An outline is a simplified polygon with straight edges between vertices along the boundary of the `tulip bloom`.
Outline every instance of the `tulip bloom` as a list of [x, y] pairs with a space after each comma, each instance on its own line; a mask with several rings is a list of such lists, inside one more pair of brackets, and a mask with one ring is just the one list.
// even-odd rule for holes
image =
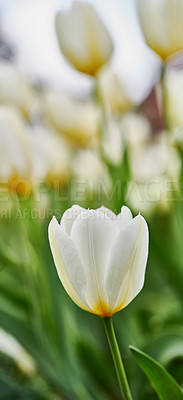
[[75, 99], [70, 96], [60, 93], [48, 92], [45, 97], [45, 115], [48, 119], [56, 128], [59, 132], [76, 144], [83, 147], [90, 145], [93, 141], [97, 140], [98, 136], [100, 116], [98, 108], [90, 101], [80, 101]]
[[9, 106], [13, 106], [17, 107], [24, 117], [29, 118], [33, 108], [34, 98], [33, 91], [30, 83], [26, 75], [22, 72], [14, 65], [9, 62], [0, 61], [0, 104]]
[[171, 129], [173, 129], [179, 126], [183, 126], [183, 95], [182, 97], [183, 89], [183, 71], [181, 70], [171, 69], [166, 72], [165, 85], [165, 93], [166, 97], [167, 111], [168, 123]]
[[110, 112], [115, 113], [124, 113], [134, 108], [134, 106], [129, 98], [127, 91], [123, 83], [118, 75], [110, 66], [107, 66], [102, 68], [97, 77], [98, 81], [99, 91], [102, 103], [106, 111], [110, 116]]
[[183, 49], [183, 1], [181, 0], [138, 0], [138, 7], [141, 25], [147, 44], [164, 60], [178, 51]]
[[53, 131], [42, 127], [30, 127], [27, 129], [29, 144], [29, 149], [32, 163], [32, 167], [31, 180], [33, 185], [38, 185], [43, 181], [48, 182], [53, 186], [61, 185], [65, 184], [68, 180], [70, 176], [71, 152], [69, 147], [66, 141], [59, 135]]
[[8, 106], [0, 106], [0, 144], [0, 187], [6, 187], [21, 196], [28, 195], [31, 191], [31, 184], [30, 180], [32, 167], [31, 161], [31, 157], [29, 151], [29, 144], [25, 132], [25, 125], [23, 120], [19, 112], [15, 108]]
[[90, 4], [75, 1], [72, 6], [71, 10], [67, 13], [59, 12], [56, 17], [56, 30], [61, 50], [64, 55], [73, 66], [79, 71], [91, 75], [95, 75], [99, 68], [103, 66], [111, 57], [113, 50], [113, 46], [112, 41], [108, 32], [95, 10]]
[[97, 152], [88, 149], [86, 150], [81, 150], [76, 153], [73, 158], [72, 165], [72, 171], [74, 179], [81, 182], [85, 183], [85, 187], [88, 192], [93, 193], [97, 193], [98, 190], [106, 191], [110, 192], [112, 189], [112, 181], [107, 168], [104, 162], [102, 161]]
[[106, 208], [102, 207], [96, 210], [87, 210], [76, 205], [64, 212], [60, 225], [54, 216], [49, 225], [49, 237], [51, 249], [59, 277], [65, 289], [74, 302], [80, 307], [85, 310], [103, 317], [109, 317], [129, 304], [142, 288], [144, 283], [144, 278], [148, 252], [148, 228], [145, 220], [140, 214], [133, 219], [130, 211], [126, 206], [122, 207], [120, 214], [116, 216], [113, 212]]

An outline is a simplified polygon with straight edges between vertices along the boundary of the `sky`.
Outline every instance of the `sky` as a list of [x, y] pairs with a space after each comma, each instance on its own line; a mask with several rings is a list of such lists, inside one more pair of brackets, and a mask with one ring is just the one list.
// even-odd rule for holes
[[[0, 0], [0, 8], [3, 12], [2, 23], [2, 30], [9, 40], [16, 46], [17, 52], [17, 62], [20, 67], [32, 76], [33, 80], [38, 80], [46, 83], [51, 86], [75, 93], [86, 92], [90, 90], [92, 83], [91, 79], [76, 71], [71, 67], [60, 52], [54, 28], [54, 19], [57, 10], [70, 8], [71, 0]], [[115, 46], [115, 50], [112, 61], [112, 67], [118, 75], [126, 89], [129, 96], [136, 104], [140, 103], [147, 95], [159, 76], [160, 62], [156, 55], [146, 46], [139, 25], [134, 0], [92, 0], [87, 0], [96, 8], [111, 35]]]

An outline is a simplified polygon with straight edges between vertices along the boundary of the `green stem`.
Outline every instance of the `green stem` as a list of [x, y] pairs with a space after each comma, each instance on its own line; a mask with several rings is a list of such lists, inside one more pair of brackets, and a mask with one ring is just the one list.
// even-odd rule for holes
[[96, 77], [94, 92], [94, 100], [100, 111], [99, 129], [99, 137], [100, 145], [99, 150], [100, 148], [100, 153], [101, 159], [105, 162], [106, 162], [106, 158], [104, 153], [102, 143], [103, 145], [104, 135], [104, 129], [106, 121], [106, 118], [104, 106], [102, 102], [98, 84], [98, 81]]
[[166, 84], [166, 65], [164, 62], [162, 65], [161, 77], [162, 89], [162, 97], [163, 113], [164, 123], [165, 129], [169, 130], [169, 122], [167, 106], [167, 101]]
[[111, 317], [107, 317], [103, 319], [106, 333], [111, 351], [116, 371], [121, 391], [124, 400], [132, 400], [132, 397], [128, 383], [125, 371], [121, 357], [118, 345], [113, 326], [112, 319]]

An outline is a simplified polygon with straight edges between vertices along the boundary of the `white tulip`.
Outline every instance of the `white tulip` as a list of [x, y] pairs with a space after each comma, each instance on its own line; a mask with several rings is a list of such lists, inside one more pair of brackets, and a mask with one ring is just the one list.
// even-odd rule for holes
[[68, 181], [70, 175], [71, 153], [69, 147], [63, 138], [59, 135], [53, 131], [49, 131], [43, 127], [28, 128], [28, 137], [30, 152], [32, 163], [32, 169], [31, 180], [33, 185], [39, 185], [41, 182], [46, 181], [50, 182], [53, 185], [63, 184]]
[[21, 184], [18, 184], [18, 180], [22, 180], [24, 188], [22, 186], [22, 189], [30, 191], [31, 187], [30, 186], [29, 180], [31, 173], [31, 159], [29, 151], [28, 141], [25, 134], [25, 126], [19, 112], [11, 107], [1, 106], [0, 109], [0, 144], [1, 142], [0, 151], [0, 179], [2, 184], [8, 186], [21, 191]]
[[141, 24], [146, 41], [149, 46], [164, 60], [178, 51], [183, 49], [183, 4], [182, 0], [137, 0], [138, 7], [140, 19]]
[[107, 169], [100, 157], [99, 154], [94, 151], [88, 149], [86, 150], [81, 150], [76, 153], [73, 159], [72, 166], [73, 177], [77, 179], [76, 184], [78, 184], [78, 193], [77, 191], [77, 186], [75, 196], [79, 195], [84, 197], [86, 191], [95, 194], [101, 194], [101, 192], [106, 193], [110, 193], [112, 186], [112, 182]]
[[141, 144], [141, 146], [130, 148], [129, 157], [130, 164], [133, 181], [129, 182], [127, 191], [126, 200], [130, 207], [135, 211], [140, 210], [146, 216], [153, 213], [158, 210], [161, 212], [166, 212], [170, 210], [172, 199], [175, 199], [178, 194], [179, 179], [181, 168], [181, 161], [177, 150], [171, 146], [166, 132], [162, 132], [157, 139], [155, 139], [148, 143]]
[[126, 142], [130, 149], [137, 149], [143, 144], [147, 143], [151, 137], [152, 129], [149, 120], [143, 114], [132, 112], [128, 112], [123, 115], [120, 122], [120, 127], [122, 131], [125, 142]]
[[0, 65], [0, 104], [12, 105], [17, 107], [23, 114], [26, 118], [31, 112], [33, 104], [33, 92], [30, 84], [25, 74], [16, 67], [9, 63], [5, 62], [1, 62]]
[[94, 210], [87, 210], [76, 205], [64, 212], [60, 225], [54, 216], [49, 225], [49, 237], [51, 249], [59, 277], [65, 289], [74, 302], [80, 307], [85, 310], [103, 317], [110, 316], [127, 306], [139, 292], [143, 288], [145, 271], [148, 253], [148, 228], [145, 220], [140, 214], [133, 219], [130, 211], [126, 206], [122, 207], [120, 214], [116, 216], [112, 211], [104, 207]]
[[106, 67], [102, 68], [97, 77], [100, 96], [104, 107], [106, 112], [111, 113], [109, 112], [117, 113], [124, 112], [128, 111], [134, 107], [134, 106], [130, 100], [127, 91], [124, 86], [122, 82], [116, 73], [110, 67], [106, 66]]
[[180, 151], [181, 150], [182, 152], [183, 146], [183, 126], [179, 126], [177, 127], [172, 131], [171, 136], [171, 143], [174, 147]]
[[119, 125], [118, 121], [113, 118], [109, 118], [104, 125], [104, 132], [102, 144], [104, 154], [108, 161], [112, 164], [117, 166], [118, 165], [122, 162], [124, 149], [122, 133]]
[[165, 82], [166, 94], [167, 115], [169, 124], [171, 128], [175, 128], [179, 126], [183, 126], [183, 95], [182, 97], [183, 89], [183, 71], [181, 70], [172, 70], [167, 69]]
[[150, 180], [145, 183], [134, 182], [134, 181], [128, 183], [127, 193], [126, 196], [126, 200], [135, 213], [139, 210], [143, 213], [143, 215], [149, 217], [153, 215], [158, 212], [162, 214], [170, 212], [171, 208], [172, 198], [178, 190], [177, 185], [172, 185], [171, 187], [172, 182], [165, 176], [159, 175], [161, 176], [155, 176]]
[[180, 160], [178, 153], [169, 143], [166, 132], [162, 132], [160, 136], [155, 140], [151, 142], [145, 144], [136, 148], [131, 149], [129, 156], [131, 170], [133, 178], [136, 182], [145, 183], [149, 181], [155, 177], [163, 175], [168, 177], [172, 180], [178, 180], [181, 165]]
[[90, 101], [83, 102], [75, 99], [65, 94], [53, 92], [50, 92], [45, 95], [45, 115], [57, 130], [75, 143], [84, 146], [89, 145], [93, 140], [97, 138], [98, 134], [99, 126], [99, 112], [96, 106]]
[[111, 56], [113, 49], [112, 41], [108, 32], [95, 10], [90, 4], [77, 1], [73, 2], [71, 10], [67, 13], [62, 11], [58, 12], [56, 19], [56, 30], [61, 50], [70, 63], [79, 71], [91, 75], [95, 75], [99, 68], [108, 61]]

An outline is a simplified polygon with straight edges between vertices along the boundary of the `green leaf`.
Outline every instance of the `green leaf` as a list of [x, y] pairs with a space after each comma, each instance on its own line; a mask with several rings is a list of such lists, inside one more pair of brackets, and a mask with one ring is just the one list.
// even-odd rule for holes
[[139, 365], [143, 370], [147, 376], [151, 383], [157, 393], [160, 400], [183, 400], [183, 393], [181, 389], [177, 383], [169, 373], [165, 369], [161, 364], [140, 350], [133, 346], [129, 346], [130, 349], [134, 357]]

